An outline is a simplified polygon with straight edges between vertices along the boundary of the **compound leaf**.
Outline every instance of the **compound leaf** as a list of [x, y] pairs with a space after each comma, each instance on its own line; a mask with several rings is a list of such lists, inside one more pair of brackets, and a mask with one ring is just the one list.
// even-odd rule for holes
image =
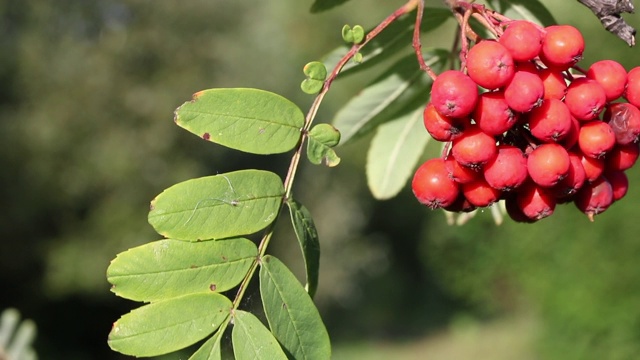
[[[429, 90], [433, 80], [419, 68], [415, 55], [410, 54], [399, 61], [349, 101], [336, 115], [333, 124], [341, 133], [342, 144], [367, 133], [380, 124], [410, 112], [420, 104], [424, 105], [429, 97]], [[426, 62], [432, 67], [434, 71], [439, 72], [445, 61], [447, 52], [443, 50], [433, 50], [426, 55]]]
[[225, 330], [221, 328], [198, 349], [188, 360], [222, 360], [221, 338]]
[[392, 198], [400, 192], [411, 175], [430, 137], [425, 133], [422, 117], [422, 107], [409, 114], [379, 126], [368, 151], [366, 172], [369, 187], [375, 198], [382, 200]]
[[329, 359], [331, 355], [330, 340], [326, 329], [312, 299], [289, 269], [277, 258], [270, 256], [262, 257], [260, 272], [260, 289], [264, 310], [272, 332], [291, 358], [298, 360], [307, 359]]
[[291, 197], [287, 203], [289, 208], [294, 231], [299, 242], [303, 256], [306, 272], [306, 279], [307, 283], [305, 287], [309, 295], [313, 297], [317, 288], [319, 273], [320, 247], [318, 234], [312, 217], [308, 209]]
[[293, 103], [280, 95], [257, 89], [235, 88], [237, 89], [214, 89], [204, 90], [194, 94], [193, 99], [185, 103], [176, 110], [174, 121], [183, 128], [206, 140], [228, 147], [249, 153], [260, 154], [271, 154], [289, 151], [297, 145], [301, 137], [301, 132], [304, 122], [304, 116], [301, 110]]
[[112, 291], [119, 296], [138, 301], [155, 301], [193, 293], [199, 293], [212, 291], [223, 292], [232, 288], [239, 284], [258, 255], [257, 246], [252, 242], [243, 238], [222, 239], [222, 240], [191, 243], [168, 239], [153, 242], [130, 249], [118, 255], [107, 268], [107, 278], [112, 285]]
[[159, 234], [172, 239], [193, 241], [224, 238], [251, 234], [264, 228], [274, 220], [279, 210], [284, 192], [284, 187], [279, 175], [268, 171], [250, 169], [188, 180], [171, 186], [156, 197], [151, 203], [151, 210], [148, 217], [150, 223]]
[[340, 132], [332, 126], [328, 124], [318, 124], [312, 128], [309, 132], [307, 147], [307, 155], [311, 163], [318, 165], [324, 164], [330, 167], [336, 166], [339, 164], [340, 160], [333, 148], [340, 142]]
[[543, 26], [547, 26], [556, 24], [556, 21], [545, 5], [538, 0], [488, 0], [489, 6], [498, 12], [512, 19], [522, 19], [531, 21]]
[[234, 353], [236, 360], [277, 360], [279, 359], [286, 360], [287, 358], [281, 347], [270, 331], [263, 324], [259, 319], [252, 314], [241, 310], [234, 311], [234, 325], [232, 333], [232, 338]]
[[114, 323], [108, 339], [109, 346], [114, 350], [124, 354], [140, 357], [145, 356], [155, 356], [173, 352], [188, 346], [204, 338], [214, 332], [229, 315], [232, 307], [231, 301], [223, 295], [216, 293], [200, 293], [154, 302], [136, 309], [124, 315]]

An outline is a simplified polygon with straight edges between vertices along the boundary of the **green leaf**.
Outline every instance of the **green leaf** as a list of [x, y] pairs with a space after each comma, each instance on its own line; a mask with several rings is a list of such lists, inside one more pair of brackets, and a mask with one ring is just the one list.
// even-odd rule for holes
[[188, 360], [221, 360], [222, 356], [221, 341], [224, 330], [222, 327], [216, 333], [201, 346]]
[[138, 308], [123, 316], [115, 322], [109, 335], [108, 344], [114, 350], [124, 354], [140, 357], [161, 355], [182, 349], [204, 338], [214, 332], [229, 315], [232, 307], [231, 301], [223, 295], [216, 293], [201, 293], [188, 295], [152, 303]]
[[353, 31], [349, 25], [345, 24], [342, 29], [342, 37], [345, 42], [349, 44], [352, 44], [354, 40]]
[[330, 167], [336, 166], [340, 163], [340, 159], [332, 148], [339, 144], [340, 138], [340, 132], [329, 124], [319, 124], [310, 129], [307, 147], [307, 156], [312, 163], [317, 165], [324, 164]]
[[232, 338], [234, 353], [236, 360], [276, 360], [280, 359], [285, 360], [288, 358], [272, 334], [262, 323], [259, 319], [252, 314], [241, 310], [234, 311], [234, 325], [232, 333]]
[[304, 116], [302, 112], [294, 103], [279, 95], [266, 91], [255, 89], [235, 88], [237, 89], [213, 89], [201, 91], [195, 94], [192, 100], [185, 103], [175, 111], [175, 122], [181, 127], [206, 140], [241, 151], [257, 154], [267, 154], [282, 153], [290, 150], [298, 144], [301, 136], [301, 129], [304, 124]]
[[282, 181], [278, 175], [267, 171], [250, 169], [188, 180], [171, 186], [156, 197], [151, 203], [151, 210], [149, 214], [149, 222], [158, 233], [168, 238], [193, 241], [233, 237], [254, 233], [266, 227], [276, 218], [281, 205], [284, 189]]
[[411, 176], [420, 157], [430, 137], [425, 131], [422, 118], [423, 109], [422, 107], [409, 114], [379, 126], [376, 134], [372, 140], [368, 153], [366, 173], [369, 187], [375, 198], [382, 200], [391, 198], [397, 195]]
[[[367, 69], [383, 61], [402, 53], [403, 49], [411, 49], [413, 32], [415, 21], [415, 13], [412, 13], [407, 16], [402, 17], [392, 23], [377, 36], [367, 43], [360, 51], [362, 59], [360, 62], [349, 62], [342, 68], [339, 78]], [[426, 7], [424, 13], [421, 30], [422, 34], [428, 32], [438, 27], [452, 17], [451, 11], [444, 8], [434, 8]], [[338, 62], [349, 50], [351, 46], [344, 45], [335, 49], [325, 56], [323, 61], [328, 69], [333, 69]], [[368, 33], [373, 29], [369, 29], [366, 33]]]
[[312, 13], [317, 13], [325, 11], [330, 9], [334, 7], [345, 3], [350, 0], [316, 0], [312, 5], [310, 11]]
[[[342, 145], [353, 138], [357, 138], [369, 132], [382, 123], [398, 117], [410, 112], [418, 106], [423, 105], [428, 101], [430, 88], [432, 81], [428, 75], [420, 69], [414, 54], [410, 54], [399, 61], [349, 101], [336, 115], [333, 124], [341, 133]], [[426, 55], [426, 63], [432, 67], [434, 71], [439, 72], [447, 60], [447, 52], [443, 50], [431, 50]]]
[[119, 296], [138, 301], [153, 301], [170, 298], [192, 293], [199, 293], [212, 291], [219, 292], [227, 291], [240, 283], [258, 254], [256, 245], [249, 240], [242, 238], [232, 238], [213, 241], [191, 243], [169, 239], [157, 241], [136, 247], [119, 254], [112, 262], [107, 270], [108, 281], [113, 284], [112, 291]]
[[353, 43], [357, 44], [361, 43], [364, 39], [365, 37], [365, 33], [363, 27], [359, 25], [355, 25], [352, 30]]
[[551, 14], [543, 3], [537, 0], [487, 0], [488, 4], [491, 8], [508, 17], [514, 19], [522, 19], [531, 21], [543, 26], [549, 26], [557, 23], [552, 14]]
[[266, 316], [272, 332], [290, 356], [294, 359], [300, 360], [305, 359], [329, 359], [331, 356], [330, 339], [320, 316], [311, 298], [296, 278], [285, 265], [276, 258], [271, 256], [266, 256], [262, 258], [260, 273], [260, 291]]
[[317, 289], [319, 272], [320, 246], [318, 234], [312, 217], [309, 211], [301, 204], [291, 197], [287, 202], [290, 212], [292, 222], [295, 233], [300, 245], [305, 264], [307, 285], [305, 287], [309, 295], [313, 297]]

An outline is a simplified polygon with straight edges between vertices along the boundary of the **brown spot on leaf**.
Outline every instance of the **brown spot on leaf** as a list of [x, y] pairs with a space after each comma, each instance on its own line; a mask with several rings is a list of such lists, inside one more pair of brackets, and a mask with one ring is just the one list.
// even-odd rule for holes
[[264, 128], [260, 128], [258, 132], [259, 135], [260, 133], [260, 135], [264, 133], [265, 131], [265, 129]]
[[193, 94], [193, 100], [196, 100], [206, 91], [204, 90], [200, 91], [199, 91]]
[[228, 258], [226, 256], [222, 256], [222, 260], [224, 261], [228, 261]]
[[211, 284], [209, 287], [210, 290], [214, 292], [215, 292], [217, 288], [216, 284]]
[[200, 266], [195, 265], [191, 265], [190, 268], [192, 269], [196, 269]]
[[205, 140], [210, 140], [210, 133], [207, 132], [203, 134], [202, 137]]

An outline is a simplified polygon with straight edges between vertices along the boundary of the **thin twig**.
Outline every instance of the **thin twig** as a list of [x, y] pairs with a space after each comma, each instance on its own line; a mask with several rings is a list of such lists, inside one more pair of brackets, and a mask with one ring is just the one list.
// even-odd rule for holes
[[418, 4], [417, 12], [413, 35], [413, 39], [412, 44], [415, 51], [418, 62], [421, 70], [426, 72], [430, 76], [432, 80], [435, 80], [437, 76], [430, 66], [425, 62], [422, 52], [422, 47], [420, 38], [421, 30], [421, 26], [424, 9], [424, 0], [420, 0]]

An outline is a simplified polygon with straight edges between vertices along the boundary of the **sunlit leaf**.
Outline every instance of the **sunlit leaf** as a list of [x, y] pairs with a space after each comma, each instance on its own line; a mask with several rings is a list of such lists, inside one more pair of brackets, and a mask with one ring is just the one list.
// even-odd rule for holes
[[221, 339], [225, 329], [221, 328], [196, 351], [188, 360], [222, 360]]
[[544, 26], [556, 24], [556, 22], [553, 16], [542, 2], [538, 0], [488, 0], [488, 5], [498, 12], [512, 19], [522, 19], [531, 21]]
[[289, 269], [277, 258], [270, 256], [266, 256], [262, 258], [260, 273], [260, 292], [262, 297], [264, 310], [272, 332], [290, 356], [297, 360], [306, 359], [329, 359], [331, 355], [330, 340], [326, 329], [312, 299]]
[[[410, 54], [399, 61], [350, 100], [336, 115], [333, 124], [341, 133], [342, 145], [354, 138], [364, 135], [380, 124], [408, 113], [421, 104], [425, 104], [428, 100], [432, 81], [430, 77], [419, 68], [415, 55]], [[426, 63], [432, 67], [438, 73], [446, 60], [447, 52], [443, 50], [432, 50], [425, 55]]]
[[325, 11], [342, 4], [350, 0], [315, 0], [310, 9], [311, 13], [317, 13]]
[[240, 283], [258, 254], [256, 245], [243, 237], [192, 243], [168, 239], [153, 242], [130, 249], [118, 255], [112, 262], [107, 270], [108, 281], [113, 284], [112, 291], [122, 297], [139, 301], [153, 301], [175, 297], [186, 294], [211, 291], [222, 292], [231, 289]]
[[276, 218], [284, 193], [284, 186], [279, 176], [271, 172], [251, 169], [188, 180], [171, 186], [156, 197], [151, 203], [151, 210], [149, 214], [149, 222], [158, 233], [168, 238], [192, 241], [240, 236], [253, 233], [266, 227]]
[[416, 165], [430, 137], [424, 128], [422, 115], [423, 106], [413, 112], [402, 117], [379, 126], [368, 151], [366, 172], [369, 188], [376, 199], [388, 199], [397, 195], [412, 175]]
[[287, 203], [290, 211], [293, 227], [301, 248], [305, 265], [307, 282], [306, 289], [309, 295], [313, 297], [317, 288], [319, 272], [320, 245], [317, 231], [312, 217], [309, 211], [301, 204], [291, 197]]
[[309, 131], [309, 134], [307, 146], [307, 155], [311, 163], [318, 165], [323, 164], [331, 167], [339, 165], [340, 159], [332, 148], [339, 144], [340, 138], [340, 132], [331, 125], [322, 123], [315, 126]]
[[201, 91], [195, 94], [192, 100], [185, 103], [176, 110], [174, 119], [177, 124], [185, 129], [206, 140], [241, 151], [258, 154], [269, 154], [286, 152], [294, 148], [301, 138], [301, 129], [304, 123], [304, 116], [302, 112], [294, 103], [279, 95], [262, 90], [254, 89], [236, 88], [238, 89], [211, 89]]
[[188, 295], [152, 303], [138, 308], [123, 316], [115, 322], [109, 335], [108, 344], [112, 349], [121, 353], [140, 357], [145, 356], [154, 356], [168, 353], [179, 350], [200, 340], [214, 332], [229, 315], [232, 305], [229, 299], [219, 293], [203, 293]]
[[[342, 69], [339, 78], [364, 70], [396, 55], [404, 49], [411, 49], [413, 32], [415, 21], [415, 13], [411, 13], [398, 19], [392, 23], [377, 36], [367, 43], [360, 51], [362, 60], [358, 62], [348, 62]], [[424, 14], [421, 29], [422, 33], [428, 32], [438, 27], [452, 17], [451, 11], [445, 8], [434, 8], [426, 7]], [[350, 46], [344, 45], [335, 49], [325, 56], [323, 61], [328, 69], [333, 69], [338, 62], [349, 50]], [[369, 28], [366, 33], [371, 32]]]
[[284, 360], [288, 359], [278, 342], [273, 335], [255, 315], [241, 310], [234, 311], [234, 325], [232, 333], [232, 338], [234, 353], [236, 360], [276, 360], [280, 359]]

